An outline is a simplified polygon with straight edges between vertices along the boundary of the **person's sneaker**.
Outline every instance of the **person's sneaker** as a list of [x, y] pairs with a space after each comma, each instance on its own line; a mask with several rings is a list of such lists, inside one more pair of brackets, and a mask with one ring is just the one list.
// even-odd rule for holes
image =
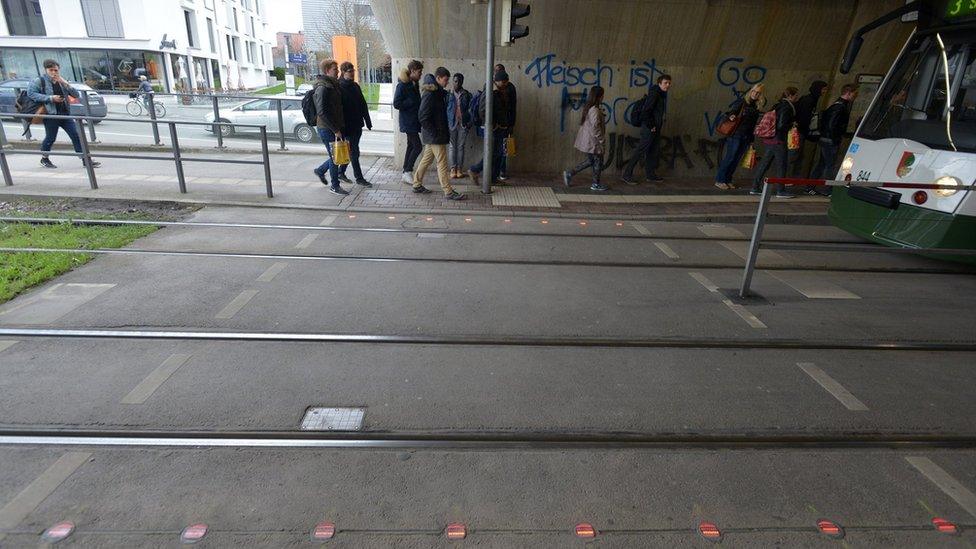
[[345, 174], [340, 173], [338, 177], [339, 180], [346, 183], [353, 183], [353, 181], [348, 178]]
[[605, 185], [598, 183], [593, 183], [590, 187], [591, 192], [592, 191], [607, 191], [609, 188]]
[[349, 191], [344, 190], [340, 185], [334, 185], [329, 187], [329, 192], [338, 195], [342, 196], [349, 195]]
[[401, 179], [403, 183], [412, 185], [413, 183], [413, 172], [403, 172]]
[[[99, 168], [101, 167], [101, 163], [93, 160], [91, 164], [93, 168]], [[86, 167], [86, 165], [87, 164], [83, 163], [83, 167]]]
[[562, 175], [563, 179], [564, 185], [567, 188], [571, 186], [571, 179], [572, 177], [569, 171], [564, 171]]
[[471, 170], [468, 170], [468, 176], [472, 184], [477, 187], [480, 187], [480, 174], [477, 173]]
[[631, 177], [626, 176], [622, 176], [621, 179], [624, 183], [630, 186], [634, 186], [638, 185], [638, 182]]
[[724, 190], [729, 190], [730, 188], [728, 184], [721, 182], [715, 182], [713, 185], [719, 189]]
[[499, 174], [497, 178], [500, 181], [507, 181], [508, 177], [507, 174]]
[[785, 199], [791, 199], [796, 197], [796, 195], [789, 193], [779, 193], [775, 194], [776, 198]]
[[432, 192], [428, 189], [422, 185], [414, 187], [413, 188], [413, 193], [420, 194], [428, 194]]
[[373, 185], [368, 181], [364, 179], [360, 178], [355, 181], [356, 184], [366, 188], [371, 188]]
[[805, 194], [812, 196], [817, 196], [821, 193], [819, 193], [814, 189], [807, 189], [805, 192]]
[[320, 173], [317, 169], [313, 169], [313, 172], [318, 178], [323, 185], [325, 185], [329, 186], [330, 184], [326, 178], [325, 177], [324, 173]]
[[449, 200], [461, 201], [467, 199], [467, 196], [456, 191], [453, 191], [449, 194], [445, 195], [445, 198]]
[[759, 196], [763, 193], [762, 192], [758, 190], [754, 189], [751, 189], [749, 192], [750, 195]]
[[48, 158], [41, 158], [40, 163], [41, 166], [45, 168], [51, 169], [55, 169], [56, 165]]

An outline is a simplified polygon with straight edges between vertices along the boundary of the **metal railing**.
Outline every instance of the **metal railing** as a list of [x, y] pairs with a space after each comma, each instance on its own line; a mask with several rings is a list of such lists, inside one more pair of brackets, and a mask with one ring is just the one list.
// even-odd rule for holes
[[[92, 163], [92, 158], [108, 158], [146, 160], [166, 160], [175, 162], [180, 193], [187, 194], [186, 179], [183, 166], [184, 162], [223, 163], [232, 164], [263, 165], [267, 197], [273, 199], [273, 189], [266, 126], [260, 125], [233, 124], [217, 122], [168, 121], [119, 119], [90, 117], [88, 116], [11, 114], [7, 116], [23, 120], [32, 120], [36, 118], [59, 120], [76, 120], [80, 126], [78, 133], [81, 148], [81, 152], [61, 152], [5, 148], [8, 142], [4, 127], [0, 123], [0, 169], [6, 186], [13, 186], [13, 181], [6, 155], [15, 154], [29, 154], [43, 156], [72, 156], [81, 158], [86, 168], [90, 185], [93, 190], [98, 188], [96, 175]], [[217, 134], [221, 125], [231, 125], [242, 127], [257, 128], [260, 132], [262, 152], [262, 161], [201, 157], [186, 157], [182, 154], [176, 129], [177, 125], [200, 126], [214, 126]], [[92, 154], [88, 137], [85, 132], [86, 124], [90, 129], [95, 124], [90, 123], [97, 120], [122, 121], [152, 124], [157, 144], [162, 146], [158, 134], [158, 124], [166, 124], [169, 129], [173, 156], [160, 156], [100, 153]]]
[[[844, 181], [817, 179], [783, 178], [765, 178], [744, 270], [739, 296], [745, 298], [751, 296], [751, 286], [760, 248], [802, 251], [831, 251], [865, 253], [893, 253], [936, 254], [942, 256], [976, 256], [976, 249], [920, 248], [898, 248], [873, 245], [848, 244], [831, 244], [827, 245], [815, 244], [793, 243], [762, 244], [762, 238], [766, 222], [773, 185], [796, 186], [824, 186], [850, 189], [865, 188], [884, 188], [968, 191], [976, 190], [976, 185], [963, 186], [897, 182], [855, 181]], [[899, 200], [901, 195], [896, 195]]]

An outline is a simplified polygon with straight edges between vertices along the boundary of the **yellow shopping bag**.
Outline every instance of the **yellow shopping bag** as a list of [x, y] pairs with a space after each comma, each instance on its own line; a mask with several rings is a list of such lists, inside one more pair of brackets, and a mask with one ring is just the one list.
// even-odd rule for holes
[[755, 168], [757, 162], [756, 155], [756, 151], [754, 147], [750, 145], [745, 153], [742, 158], [741, 167], [745, 169], [751, 169]]
[[334, 144], [333, 155], [334, 156], [333, 160], [336, 165], [344, 165], [350, 163], [350, 154], [349, 143], [346, 141], [337, 139]]
[[510, 136], [504, 140], [504, 156], [516, 156], [516, 145], [515, 138]]

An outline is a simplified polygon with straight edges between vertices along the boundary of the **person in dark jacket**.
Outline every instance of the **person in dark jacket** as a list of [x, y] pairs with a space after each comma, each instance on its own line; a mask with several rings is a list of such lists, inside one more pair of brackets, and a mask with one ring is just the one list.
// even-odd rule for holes
[[419, 135], [421, 130], [418, 114], [421, 98], [418, 84], [423, 71], [423, 65], [420, 61], [412, 60], [400, 73], [398, 82], [394, 92], [393, 107], [399, 111], [399, 131], [407, 135], [407, 146], [404, 157], [402, 181], [412, 185], [414, 166], [422, 150], [422, 143]]
[[425, 75], [423, 82], [423, 94], [418, 114], [421, 127], [421, 138], [424, 145], [423, 152], [414, 176], [413, 193], [431, 193], [423, 184], [423, 178], [428, 167], [436, 160], [439, 181], [445, 197], [450, 200], [465, 200], [466, 196], [455, 191], [451, 185], [448, 170], [447, 146], [450, 142], [450, 133], [447, 106], [449, 93], [444, 89], [450, 79], [450, 72], [445, 67], [438, 67], [433, 75]]
[[[517, 91], [515, 85], [506, 79], [499, 87], [506, 95], [506, 99], [508, 106], [508, 119], [505, 125], [507, 125], [506, 138], [511, 137], [514, 131], [517, 117]], [[507, 156], [503, 155], [501, 161], [498, 180], [503, 181], [508, 180], [508, 173]], [[495, 64], [495, 74], [504, 73], [507, 78], [508, 74], [503, 64]]]
[[[60, 74], [60, 66], [58, 62], [52, 59], [48, 59], [43, 62], [45, 72], [28, 86], [27, 95], [30, 100], [43, 106], [47, 115], [55, 115], [66, 116], [70, 115], [69, 97], [79, 98], [81, 93], [71, 86]], [[44, 118], [45, 137], [41, 144], [41, 152], [49, 152], [57, 138], [60, 128], [64, 130], [71, 140], [76, 153], [82, 153], [83, 151], [76, 124], [73, 119], [60, 119]], [[42, 167], [52, 169], [56, 167], [47, 155], [42, 155], [40, 161]], [[92, 167], [99, 167], [100, 163], [91, 161]]]
[[472, 94], [463, 87], [465, 77], [460, 73], [455, 73], [453, 77], [454, 85], [454, 90], [449, 93], [447, 109], [450, 137], [449, 161], [451, 168], [451, 179], [464, 177], [463, 171], [466, 139], [472, 123], [469, 109], [472, 98]]
[[734, 132], [725, 139], [723, 158], [719, 164], [715, 179], [715, 186], [723, 190], [728, 190], [736, 188], [732, 182], [734, 173], [747, 150], [754, 139], [754, 129], [759, 120], [761, 114], [760, 109], [766, 105], [765, 86], [760, 83], [754, 85], [745, 95], [734, 102], [726, 114], [730, 120], [738, 119], [739, 123]]
[[[786, 88], [774, 108], [776, 119], [774, 137], [761, 139], [765, 146], [765, 152], [761, 161], [757, 168], [750, 194], [761, 194], [762, 190], [763, 180], [770, 166], [775, 166], [775, 177], [785, 177], [787, 172], [789, 159], [788, 140], [788, 135], [791, 129], [795, 126], [796, 112], [795, 104], [799, 97], [799, 90], [792, 86]], [[796, 197], [793, 193], [787, 191], [784, 185], [776, 184], [776, 197], [787, 199]]]
[[[343, 134], [349, 143], [350, 153], [350, 162], [352, 166], [356, 184], [366, 187], [373, 186], [364, 178], [360, 163], [360, 154], [359, 145], [363, 132], [362, 127], [372, 130], [372, 124], [367, 103], [361, 87], [355, 80], [356, 71], [354, 65], [347, 61], [340, 66], [340, 92], [345, 125]], [[339, 173], [339, 179], [346, 182], [351, 183], [345, 174], [349, 164], [340, 166]]]
[[827, 81], [817, 80], [810, 85], [808, 94], [801, 97], [796, 104], [797, 116], [796, 124], [801, 138], [801, 144], [792, 161], [791, 177], [805, 177], [810, 173], [811, 161], [815, 155], [819, 132], [813, 135], [811, 126], [814, 114], [818, 111], [818, 107], [821, 97], [828, 87]]
[[[349, 195], [340, 185], [338, 167], [335, 163], [333, 147], [335, 141], [343, 139], [343, 131], [345, 126], [341, 98], [340, 84], [337, 78], [339, 73], [338, 63], [330, 59], [326, 59], [320, 62], [321, 74], [317, 75], [314, 87], [313, 101], [316, 112], [316, 126], [320, 138], [327, 148], [329, 157], [324, 163], [314, 170], [315, 174], [323, 184], [328, 185], [330, 192], [340, 195]], [[331, 180], [326, 180], [325, 175], [328, 171]]]
[[[821, 113], [819, 122], [820, 130], [819, 146], [820, 150], [820, 158], [811, 175], [811, 179], [833, 179], [836, 175], [836, 160], [841, 143], [849, 125], [851, 109], [854, 101], [858, 95], [858, 87], [853, 84], [846, 84], [842, 88], [840, 97], [829, 107]], [[817, 190], [813, 187], [807, 187], [808, 194], [815, 194]], [[829, 195], [830, 187], [826, 188], [825, 194]]]
[[663, 178], [656, 174], [660, 136], [666, 114], [668, 91], [672, 82], [671, 76], [666, 74], [658, 77], [656, 85], [652, 86], [644, 100], [643, 109], [640, 115], [641, 121], [640, 140], [639, 145], [625, 165], [622, 180], [629, 185], [636, 185], [637, 183], [633, 178], [633, 173], [637, 163], [643, 159], [647, 181], [652, 182], [662, 182]]
[[[509, 134], [509, 129], [507, 125], [511, 119], [508, 100], [509, 96], [500, 89], [500, 83], [508, 80], [508, 75], [504, 72], [494, 74], [494, 88], [491, 93], [493, 108], [493, 120], [492, 137], [493, 141], [492, 168], [493, 184], [497, 182], [503, 156], [504, 140]], [[485, 158], [482, 158], [479, 162], [469, 168], [468, 174], [474, 186], [480, 186], [479, 178], [484, 169]], [[486, 110], [486, 102], [483, 98], [479, 106], [480, 119], [485, 120]]]

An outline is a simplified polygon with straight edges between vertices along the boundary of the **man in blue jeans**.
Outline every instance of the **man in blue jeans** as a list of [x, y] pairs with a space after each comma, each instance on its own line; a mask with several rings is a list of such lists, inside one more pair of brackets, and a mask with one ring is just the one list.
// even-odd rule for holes
[[[326, 146], [330, 158], [313, 171], [324, 185], [328, 185], [330, 192], [339, 195], [349, 195], [348, 191], [341, 188], [339, 181], [339, 170], [334, 161], [334, 155], [333, 146], [335, 141], [343, 139], [342, 130], [345, 126], [341, 100], [340, 84], [337, 77], [339, 73], [338, 63], [334, 60], [326, 59], [320, 63], [321, 74], [317, 75], [313, 97], [316, 113], [316, 126], [320, 138]], [[328, 170], [331, 179], [326, 181], [325, 174]]]
[[[66, 116], [70, 114], [68, 97], [80, 98], [80, 93], [60, 76], [60, 67], [57, 61], [49, 59], [42, 62], [46, 72], [29, 85], [27, 94], [29, 99], [44, 106], [46, 114]], [[59, 129], [63, 129], [71, 140], [76, 153], [82, 153], [82, 147], [74, 120], [45, 118], [43, 122], [46, 134], [41, 146], [41, 152], [49, 152], [57, 138]], [[47, 155], [43, 155], [40, 161], [42, 167], [52, 169], [56, 168]], [[100, 163], [92, 161], [92, 167], [99, 167]]]

